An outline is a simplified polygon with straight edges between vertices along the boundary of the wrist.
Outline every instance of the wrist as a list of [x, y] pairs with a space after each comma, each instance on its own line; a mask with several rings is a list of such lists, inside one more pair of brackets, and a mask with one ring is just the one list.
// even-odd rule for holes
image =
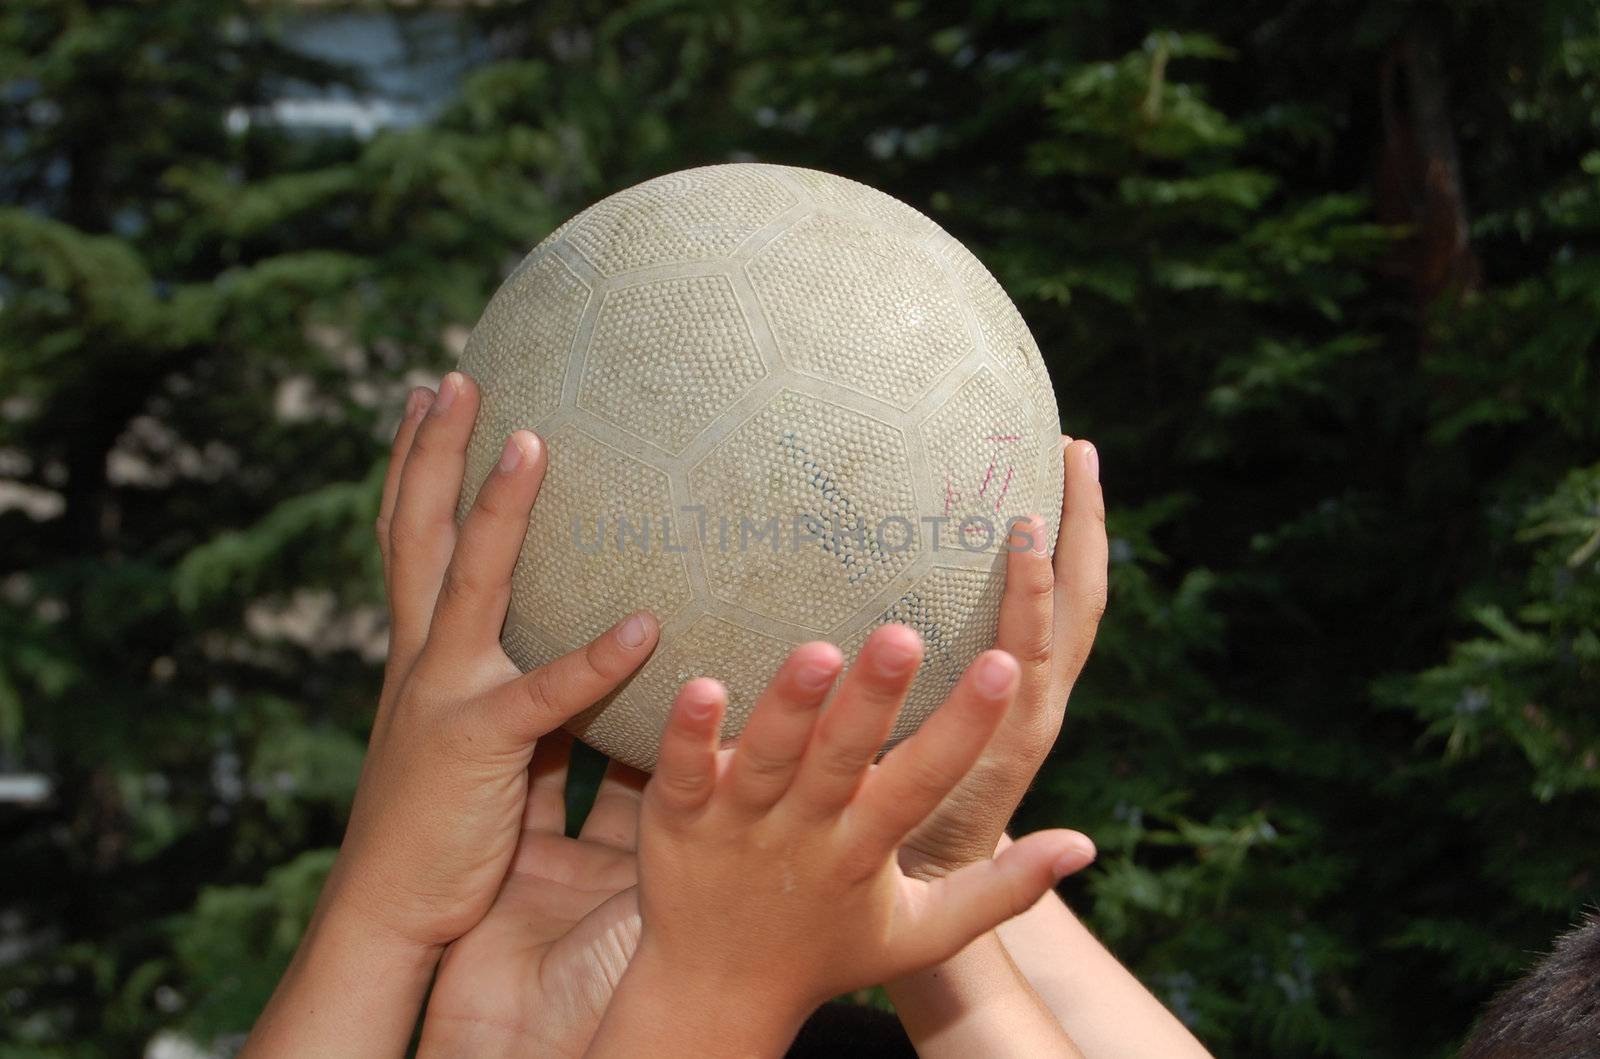
[[439, 956], [438, 950], [376, 927], [325, 892], [283, 977], [240, 1054], [247, 1056], [300, 1055], [376, 1056], [403, 1054]]
[[327, 993], [338, 997], [338, 1006], [384, 1005], [409, 1006], [414, 1020], [442, 953], [442, 946], [432, 946], [396, 932], [364, 906], [342, 894], [330, 879], [282, 981], [287, 990]]
[[1010, 957], [995, 931], [981, 936], [946, 961], [885, 983], [886, 992], [920, 1056], [1061, 1056], [1082, 1057], [1059, 1021]]
[[451, 1059], [456, 1056], [465, 1059], [507, 1059], [528, 1054], [528, 1035], [526, 1030], [479, 1020], [436, 1016], [430, 1010], [424, 1017], [417, 1053], [418, 1059]]
[[827, 997], [815, 1001], [776, 968], [766, 977], [692, 959], [673, 959], [644, 936], [613, 998], [590, 1055], [598, 1057], [640, 1054], [629, 1041], [648, 1041], [650, 1054], [657, 1059], [671, 1059], [675, 1056], [738, 1059], [783, 1055], [812, 1010]]
[[778, 1038], [780, 1055], [810, 1013], [828, 998], [824, 995], [814, 997], [782, 966], [771, 966], [764, 972], [707, 961], [675, 958], [651, 943], [643, 936], [627, 973], [636, 976], [636, 985], [673, 1009], [674, 1021], [688, 1030], [708, 1025], [714, 1033], [729, 1031], [736, 1037], [754, 1042]]
[[331, 880], [307, 930], [307, 942], [314, 947], [337, 947], [340, 952], [361, 954], [365, 959], [381, 961], [382, 968], [388, 973], [407, 970], [431, 976], [443, 953], [445, 946], [420, 939], [397, 929], [368, 905]]
[[448, 939], [439, 940], [418, 929], [418, 916], [407, 913], [367, 867], [341, 849], [325, 884], [311, 926], [316, 927], [320, 921], [328, 923], [347, 938], [364, 938], [370, 946], [386, 953], [394, 959], [429, 961], [430, 970], [442, 955]]

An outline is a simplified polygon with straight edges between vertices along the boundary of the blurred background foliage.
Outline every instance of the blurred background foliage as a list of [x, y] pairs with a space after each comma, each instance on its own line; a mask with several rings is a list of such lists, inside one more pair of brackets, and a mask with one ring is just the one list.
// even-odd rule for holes
[[1600, 893], [1600, 19], [1596, 0], [1340, 0], [1221, 4], [1184, 0], [835, 5], [801, 0], [635, 0], [386, 7], [185, 0], [140, 4], [8, 0], [0, 14], [0, 765], [12, 794], [0, 807], [0, 1055], [182, 1054], [182, 1040], [225, 1050], [248, 1026], [298, 937], [341, 832], [378, 683], [384, 623], [370, 532], [381, 460], [407, 384], [435, 381], [509, 266], [568, 214], [610, 191], [681, 166], [751, 158], [830, 169], [896, 193], [967, 241], [1016, 296], [1051, 364], [1067, 432], [1099, 443], [1114, 537], [1112, 607], [1062, 740], [1017, 823], [1079, 826], [1100, 842], [1099, 865], [1063, 891], [1111, 945], [1220, 1055], [1446, 1056], [1483, 1002]]

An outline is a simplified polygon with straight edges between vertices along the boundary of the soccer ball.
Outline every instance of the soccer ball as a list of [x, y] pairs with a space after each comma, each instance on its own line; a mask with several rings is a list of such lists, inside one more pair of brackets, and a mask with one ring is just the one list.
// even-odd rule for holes
[[459, 367], [479, 383], [482, 401], [469, 451], [461, 511], [466, 511], [513, 429], [535, 429], [548, 444], [549, 468], [517, 566], [503, 643], [514, 662], [528, 670], [582, 645], [634, 609], [649, 608], [662, 621], [661, 641], [647, 664], [621, 689], [569, 725], [577, 736], [625, 764], [652, 769], [667, 712], [680, 684], [699, 675], [718, 678], [730, 692], [723, 737], [738, 735], [759, 692], [794, 645], [818, 638], [836, 642], [851, 658], [873, 628], [888, 621], [910, 624], [925, 640], [925, 658], [890, 741], [906, 737], [939, 705], [971, 658], [994, 643], [1010, 520], [1038, 513], [1054, 538], [1062, 485], [1058, 413], [1045, 366], [1024, 321], [997, 282], [969, 251], [920, 212], [867, 186], [824, 172], [765, 164], [727, 164], [674, 172], [614, 194], [570, 219], [534, 249], [495, 294], [467, 342]]

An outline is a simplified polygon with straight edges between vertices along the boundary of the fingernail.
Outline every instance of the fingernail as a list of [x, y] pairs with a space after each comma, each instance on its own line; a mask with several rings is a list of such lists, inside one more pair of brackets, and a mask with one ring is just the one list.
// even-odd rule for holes
[[617, 634], [619, 642], [626, 648], [632, 649], [641, 646], [646, 640], [648, 633], [648, 622], [643, 614], [635, 614], [627, 619], [619, 629]]
[[909, 646], [902, 643], [878, 647], [875, 652], [875, 666], [882, 675], [892, 677], [900, 675], [912, 667], [916, 659], [916, 651]]
[[424, 410], [425, 406], [431, 399], [431, 392], [425, 389], [419, 388], [411, 390], [406, 399], [404, 417], [410, 419], [415, 417]]
[[1096, 448], [1090, 443], [1086, 448], [1084, 454], [1084, 458], [1086, 466], [1094, 481], [1099, 482], [1100, 478], [1100, 468], [1098, 454]]
[[703, 721], [709, 718], [715, 710], [721, 686], [708, 679], [697, 682], [705, 686], [698, 687], [682, 701], [681, 709], [687, 718], [694, 721]]
[[980, 692], [991, 697], [999, 696], [1008, 690], [1013, 679], [1012, 667], [1008, 666], [1000, 655], [988, 654], [979, 659], [974, 677], [975, 685]]
[[1042, 557], [1047, 557], [1050, 552], [1050, 543], [1047, 532], [1047, 527], [1042, 519], [1034, 518], [1033, 523], [1033, 550], [1036, 555]]
[[807, 662], [798, 668], [794, 677], [795, 683], [804, 691], [819, 691], [833, 682], [837, 668], [816, 662]]
[[1025, 550], [1036, 551], [1038, 545], [1037, 520], [1033, 515], [1016, 519], [1008, 524], [1007, 550], [1019, 552]]
[[441, 383], [438, 396], [431, 407], [430, 411], [435, 414], [442, 414], [447, 412], [459, 394], [463, 381], [463, 376], [458, 372], [450, 372], [444, 378]]
[[524, 454], [524, 448], [518, 435], [514, 433], [507, 437], [503, 450], [502, 456], [498, 463], [497, 468], [501, 473], [508, 473], [513, 471], [523, 462]]
[[1059, 879], [1081, 870], [1095, 859], [1097, 852], [1093, 844], [1086, 836], [1074, 835], [1067, 840], [1068, 848], [1057, 858], [1052, 867], [1053, 874]]

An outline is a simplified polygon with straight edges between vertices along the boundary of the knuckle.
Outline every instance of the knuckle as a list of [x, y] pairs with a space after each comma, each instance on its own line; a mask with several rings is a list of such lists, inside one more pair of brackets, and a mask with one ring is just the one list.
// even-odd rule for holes
[[794, 845], [793, 837], [772, 827], [772, 820], [762, 820], [749, 827], [743, 840], [751, 849], [765, 857], [781, 857], [787, 855]]
[[862, 681], [860, 687], [858, 717], [878, 717], [885, 714], [893, 715], [897, 713], [910, 690], [912, 684], [919, 671], [919, 667], [914, 667], [907, 671], [893, 674], [870, 673]]
[[585, 649], [582, 656], [584, 665], [589, 669], [592, 676], [605, 683], [612, 683], [621, 678], [628, 670], [627, 662], [613, 646], [613, 636], [608, 632], [590, 643]]
[[700, 773], [678, 769], [671, 769], [658, 772], [653, 780], [659, 794], [675, 804], [695, 800], [705, 792], [709, 779]]
[[1037, 562], [1023, 561], [1011, 563], [1006, 575], [1005, 594], [1030, 606], [1038, 606], [1048, 599], [1054, 587], [1055, 573], [1047, 559]]
[[739, 751], [740, 768], [747, 778], [763, 785], [781, 778], [788, 773], [793, 764], [793, 760], [787, 757], [761, 750], [745, 747]]
[[440, 591], [442, 600], [459, 603], [478, 598], [482, 593], [483, 587], [473, 575], [456, 563], [452, 563], [447, 567]]
[[478, 492], [472, 503], [472, 513], [482, 519], [495, 524], [508, 520], [513, 514], [511, 507], [495, 476], [491, 475], [490, 478]]
[[848, 781], [861, 774], [872, 755], [872, 750], [863, 751], [859, 748], [843, 745], [832, 747], [818, 755], [818, 768], [829, 780]]
[[909, 793], [915, 797], [942, 799], [953, 785], [947, 771], [937, 763], [921, 757], [914, 756], [907, 759], [903, 765], [902, 782]]
[[1029, 546], [1029, 549], [1013, 551], [1005, 569], [1005, 588], [1015, 592], [1031, 593], [1050, 590], [1050, 584], [1056, 572], [1051, 568], [1049, 555], [1041, 555]]
[[1029, 881], [1019, 871], [1005, 874], [1001, 881], [1002, 895], [1009, 918], [1022, 914], [1032, 906], [1036, 898]]
[[671, 790], [678, 793], [688, 795], [697, 794], [705, 789], [707, 784], [706, 776], [698, 772], [680, 771], [674, 771], [669, 773], [664, 777], [666, 786]]
[[1028, 564], [1018, 583], [1019, 590], [1028, 596], [1037, 599], [1049, 596], [1054, 586], [1054, 573], [1047, 559], [1040, 562]]
[[881, 852], [868, 843], [841, 853], [837, 869], [838, 874], [846, 880], [857, 881], [868, 879], [878, 872], [882, 867], [883, 859]]
[[412, 458], [428, 459], [437, 449], [437, 436], [429, 417], [425, 417], [414, 434], [407, 455], [408, 460]]
[[1006, 648], [1024, 667], [1036, 667], [1049, 661], [1052, 655], [1054, 640], [1050, 624], [1043, 622], [1034, 622], [1028, 624], [1013, 644]]
[[542, 668], [531, 672], [518, 682], [521, 704], [527, 710], [535, 714], [547, 714], [554, 711], [553, 690], [548, 669]]
[[1083, 589], [1080, 596], [1084, 608], [1094, 621], [1098, 621], [1105, 614], [1108, 604], [1108, 586], [1104, 580], [1099, 580]]
[[1065, 717], [1070, 684], [1053, 680], [1045, 683], [1038, 693], [1006, 722], [1016, 730], [1021, 748], [1009, 763], [1018, 771], [1014, 774], [1025, 778], [1021, 787], [1025, 788], [1032, 779], [1036, 768], [1058, 739]]
[[406, 554], [416, 551], [423, 541], [424, 534], [420, 526], [413, 519], [397, 516], [390, 519], [387, 526], [387, 532], [390, 550], [397, 554]]

